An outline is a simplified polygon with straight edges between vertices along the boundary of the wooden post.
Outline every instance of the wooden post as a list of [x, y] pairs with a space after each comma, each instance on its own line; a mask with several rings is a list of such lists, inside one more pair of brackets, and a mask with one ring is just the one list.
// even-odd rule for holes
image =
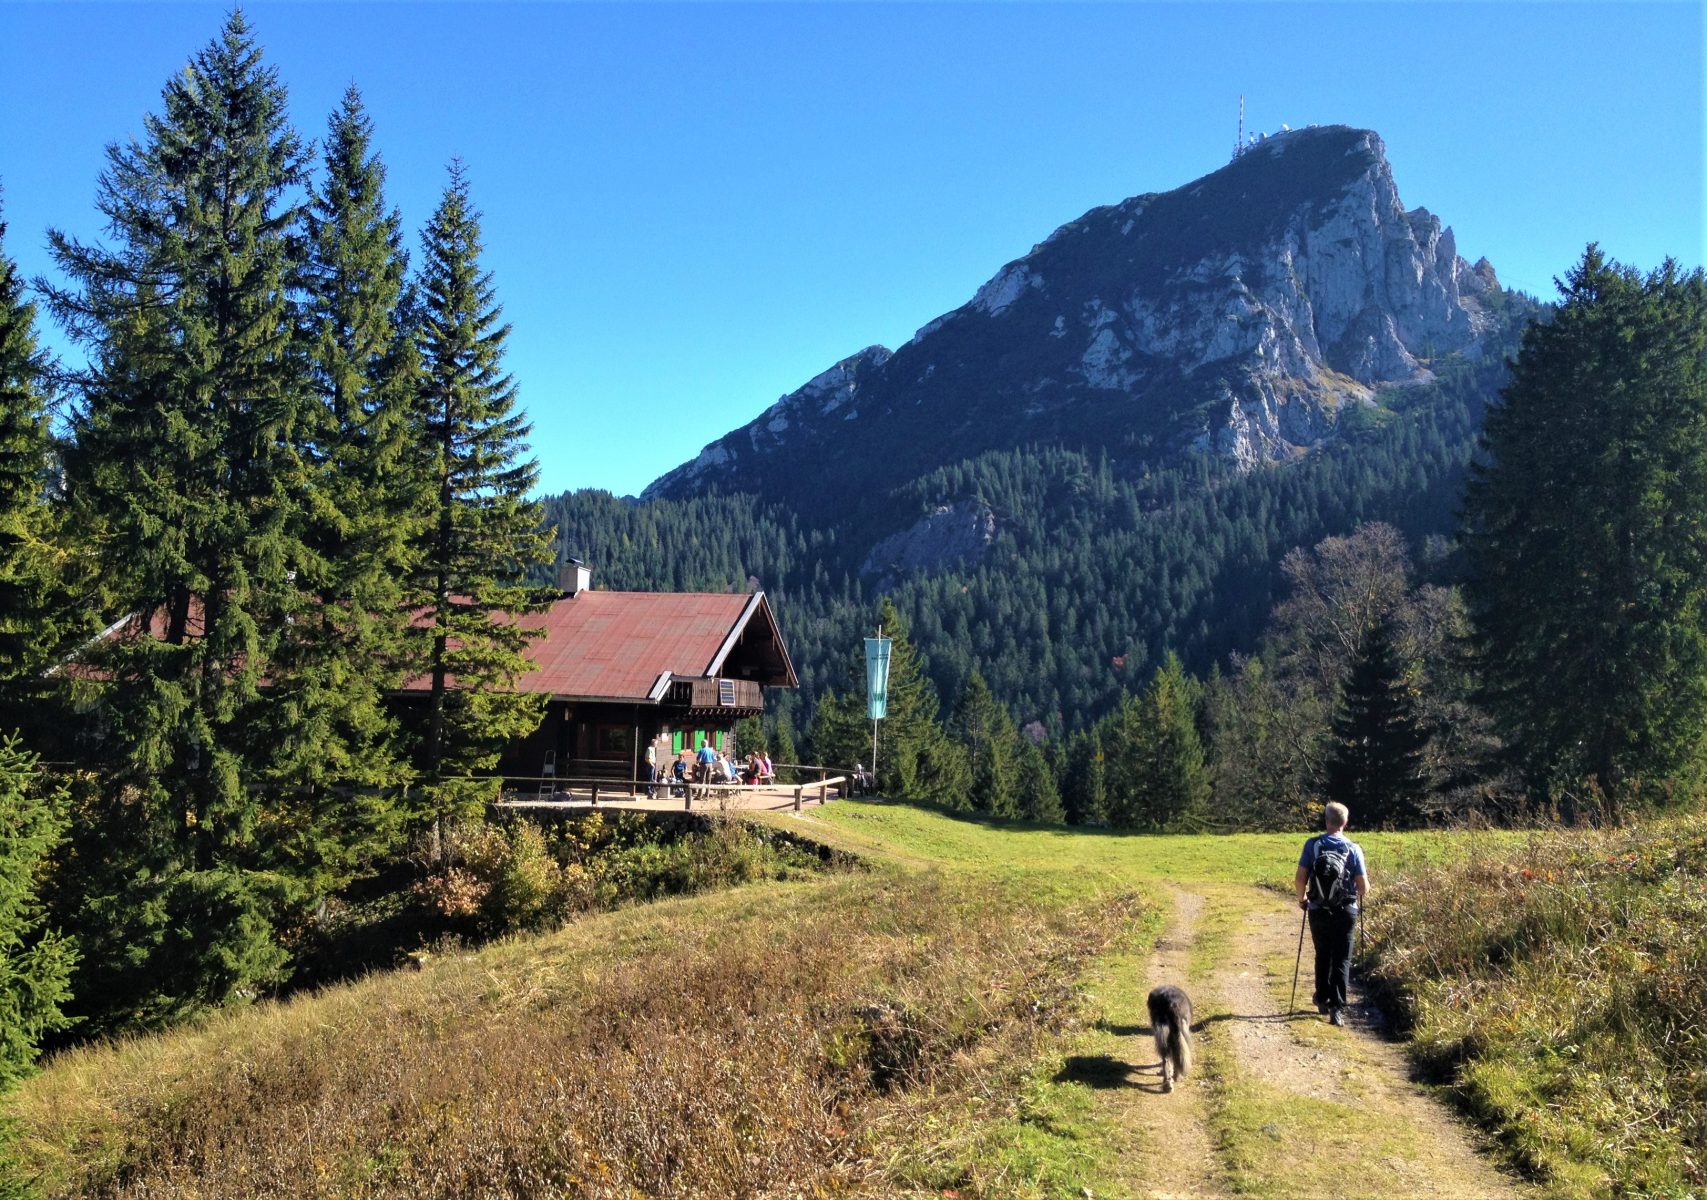
[[691, 811], [694, 784], [691, 780], [685, 783], [684, 794], [684, 811]]
[[591, 790], [591, 806], [597, 807], [599, 802], [599, 784], [594, 780]]
[[819, 801], [821, 806], [827, 802], [828, 783], [822, 780], [819, 785]]
[[793, 807], [795, 811], [802, 811], [802, 796], [804, 789], [804, 785], [799, 785], [794, 788]]

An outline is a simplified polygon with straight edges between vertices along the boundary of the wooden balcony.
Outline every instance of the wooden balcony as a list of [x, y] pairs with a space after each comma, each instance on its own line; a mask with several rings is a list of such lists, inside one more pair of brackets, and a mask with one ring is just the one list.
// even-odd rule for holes
[[763, 710], [762, 686], [755, 681], [712, 677], [672, 678], [662, 702], [670, 707], [701, 709]]

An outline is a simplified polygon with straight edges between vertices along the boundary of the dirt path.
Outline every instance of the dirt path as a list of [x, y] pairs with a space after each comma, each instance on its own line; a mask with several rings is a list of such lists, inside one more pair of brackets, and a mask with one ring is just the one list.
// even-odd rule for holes
[[1204, 1075], [1198, 1071], [1177, 1082], [1173, 1093], [1163, 1093], [1160, 1067], [1143, 1002], [1150, 987], [1166, 982], [1189, 986], [1191, 956], [1203, 903], [1201, 896], [1183, 890], [1174, 892], [1170, 919], [1149, 957], [1123, 953], [1106, 959], [1095, 989], [1105, 1009], [1085, 1054], [1069, 1059], [1063, 1074], [1096, 1088], [1098, 1115], [1115, 1136], [1115, 1161], [1107, 1164], [1109, 1181], [1130, 1196], [1159, 1200], [1209, 1200], [1226, 1195], [1211, 1142]]
[[[1299, 922], [1283, 897], [1253, 887], [1173, 888], [1173, 915], [1150, 957], [1119, 953], [1105, 960], [1094, 989], [1105, 1010], [1085, 1054], [1069, 1060], [1062, 1076], [1092, 1085], [1098, 1116], [1113, 1132], [1110, 1194], [1161, 1200], [1250, 1194], [1273, 1197], [1423, 1197], [1435, 1200], [1504, 1200], [1533, 1194], [1495, 1167], [1472, 1130], [1411, 1077], [1401, 1046], [1384, 1036], [1374, 1010], [1354, 988], [1351, 1027], [1337, 1030], [1314, 1013], [1286, 1014]], [[1171, 1094], [1163, 1094], [1143, 1000], [1150, 986], [1184, 981], [1196, 1004], [1198, 1070]], [[1305, 961], [1298, 989], [1308, 1010], [1310, 963]]]

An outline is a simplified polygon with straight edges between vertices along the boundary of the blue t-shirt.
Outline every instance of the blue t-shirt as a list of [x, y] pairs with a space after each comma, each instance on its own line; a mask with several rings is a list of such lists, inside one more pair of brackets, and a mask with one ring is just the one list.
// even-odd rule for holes
[[709, 742], [702, 745], [697, 753], [697, 758], [700, 763], [707, 764], [714, 762], [716, 758], [716, 754]]
[[[1346, 884], [1351, 890], [1351, 902], [1345, 911], [1355, 912], [1357, 908], [1355, 880], [1367, 874], [1364, 856], [1360, 846], [1338, 833], [1325, 833], [1309, 839], [1305, 844], [1298, 864], [1308, 873], [1312, 873], [1321, 845], [1325, 844], [1331, 849], [1349, 852]], [[1321, 907], [1319, 900], [1312, 896], [1309, 900], [1309, 908], [1313, 910]]]

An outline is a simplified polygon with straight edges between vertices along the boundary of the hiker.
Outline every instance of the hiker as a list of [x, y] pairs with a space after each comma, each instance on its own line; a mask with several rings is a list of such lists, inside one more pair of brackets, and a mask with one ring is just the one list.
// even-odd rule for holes
[[1331, 1025], [1344, 1026], [1353, 942], [1360, 904], [1368, 894], [1368, 878], [1364, 852], [1343, 834], [1350, 818], [1345, 805], [1332, 801], [1324, 807], [1324, 833], [1311, 838], [1304, 845], [1295, 876], [1295, 890], [1299, 907], [1307, 913], [1315, 954], [1315, 982], [1313, 998], [1318, 1012], [1328, 1014]]
[[645, 759], [646, 795], [649, 800], [655, 798], [656, 786], [659, 776], [657, 764], [657, 749], [655, 741], [646, 746]]

